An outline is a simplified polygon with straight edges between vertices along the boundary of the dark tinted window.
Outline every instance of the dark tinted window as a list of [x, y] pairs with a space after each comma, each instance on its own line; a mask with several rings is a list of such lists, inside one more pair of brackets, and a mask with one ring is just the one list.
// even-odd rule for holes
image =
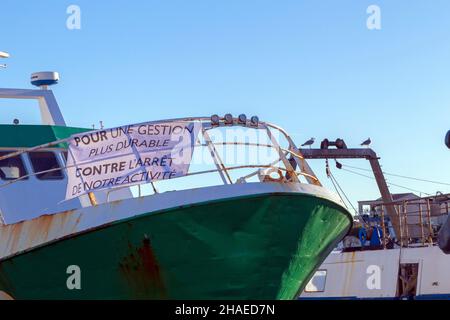
[[[0, 179], [5, 180], [12, 180], [17, 179], [26, 175], [26, 171], [22, 160], [20, 156], [17, 156], [1, 160], [0, 161]], [[4, 156], [11, 153], [16, 152], [13, 150], [9, 151], [0, 151], [0, 157]]]
[[30, 152], [29, 155], [33, 168], [34, 172], [35, 172], [38, 179], [47, 180], [58, 179], [62, 179], [63, 175], [62, 170], [56, 170], [48, 172], [42, 173], [38, 173], [40, 172], [55, 169], [61, 168], [57, 160], [56, 155], [52, 152]]

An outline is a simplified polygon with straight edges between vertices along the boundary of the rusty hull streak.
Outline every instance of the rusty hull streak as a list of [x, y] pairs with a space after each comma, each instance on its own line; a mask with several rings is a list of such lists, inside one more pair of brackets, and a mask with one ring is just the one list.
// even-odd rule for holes
[[[351, 257], [349, 261], [346, 261], [345, 267], [346, 269], [344, 280], [344, 285], [342, 295], [344, 296], [348, 295], [349, 291], [355, 271], [355, 263], [357, 262], [356, 257], [356, 252], [354, 251], [352, 252], [351, 253]], [[348, 263], [350, 264], [350, 268], [348, 267]]]
[[114, 200], [116, 201], [107, 202], [112, 206], [110, 207], [114, 207], [117, 206], [123, 202], [123, 199], [118, 199], [120, 200]]
[[135, 298], [142, 299], [148, 298], [165, 299], [167, 298], [166, 290], [163, 281], [159, 264], [155, 255], [149, 239], [148, 238], [144, 238], [140, 247], [134, 248], [131, 243], [128, 243], [128, 247], [130, 252], [127, 256], [125, 256], [119, 264], [119, 270], [126, 280], [129, 286], [133, 291], [132, 293]]
[[[114, 221], [110, 215], [109, 220], [103, 221], [100, 225], [84, 226], [80, 230], [80, 223], [84, 221], [83, 216], [86, 214], [82, 208], [79, 208], [56, 213], [43, 215], [33, 219], [24, 221], [9, 225], [0, 225], [0, 261], [5, 260], [16, 255], [56, 241], [66, 239], [82, 233], [88, 232], [110, 226]], [[111, 202], [111, 204], [117, 205], [123, 201], [121, 200]], [[87, 209], [96, 210], [98, 206], [85, 208]]]
[[70, 227], [69, 231], [75, 230], [78, 223], [80, 222], [81, 214], [79, 214], [76, 220], [69, 218], [76, 216], [74, 214], [77, 210], [69, 210], [64, 212], [48, 215], [44, 215], [34, 219], [20, 222], [10, 225], [6, 225], [0, 226], [0, 260], [15, 253], [27, 250], [52, 240], [57, 239], [59, 235], [65, 234], [66, 229]]

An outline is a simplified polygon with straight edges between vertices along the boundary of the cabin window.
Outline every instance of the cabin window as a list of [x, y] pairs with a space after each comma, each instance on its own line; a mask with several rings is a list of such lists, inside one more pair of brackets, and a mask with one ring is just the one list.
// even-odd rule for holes
[[[48, 180], [63, 179], [63, 174], [60, 166], [57, 160], [56, 155], [52, 152], [30, 152], [29, 155], [33, 169], [36, 174], [37, 178], [43, 180]], [[42, 172], [50, 170], [53, 171], [46, 172]], [[58, 170], [52, 170], [53, 169], [60, 169]]]
[[[0, 180], [14, 180], [22, 177], [27, 174], [21, 157], [17, 156], [0, 160]], [[10, 151], [4, 151], [0, 152], [0, 157], [1, 157], [16, 151], [12, 150]]]
[[309, 293], [320, 292], [324, 292], [325, 290], [325, 286], [327, 274], [327, 270], [317, 270], [311, 279], [308, 283], [305, 288], [305, 292], [311, 292]]

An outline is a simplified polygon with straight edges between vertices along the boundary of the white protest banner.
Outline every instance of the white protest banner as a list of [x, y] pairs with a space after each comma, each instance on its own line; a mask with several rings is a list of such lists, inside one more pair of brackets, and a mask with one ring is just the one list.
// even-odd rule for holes
[[68, 183], [66, 194], [66, 199], [70, 199], [92, 191], [133, 185], [183, 176], [188, 172], [196, 139], [201, 126], [199, 122], [172, 121], [168, 122], [150, 122], [125, 126], [73, 135], [69, 141], [68, 159], [67, 163]]

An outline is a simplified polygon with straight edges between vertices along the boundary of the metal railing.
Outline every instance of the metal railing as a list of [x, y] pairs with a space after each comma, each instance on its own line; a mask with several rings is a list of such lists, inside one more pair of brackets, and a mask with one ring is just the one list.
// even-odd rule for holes
[[[300, 182], [300, 178], [310, 184], [321, 185], [319, 180], [309, 166], [300, 151], [286, 131], [279, 127], [269, 123], [257, 121], [257, 123], [246, 121], [244, 123], [237, 118], [233, 118], [231, 123], [225, 123], [225, 118], [219, 118], [219, 122], [213, 123], [212, 118], [202, 117], [184, 118], [155, 121], [149, 123], [154, 123], [175, 121], [196, 122], [201, 123], [202, 127], [197, 142], [194, 146], [196, 151], [199, 148], [208, 148], [211, 157], [215, 165], [215, 169], [211, 169], [189, 172], [182, 177], [214, 173], [218, 173], [224, 184], [229, 184], [246, 182], [246, 180], [261, 174], [261, 170], [267, 169], [270, 173], [264, 177], [263, 181], [270, 181], [282, 183], [287, 182]], [[263, 148], [267, 148], [275, 151], [276, 159], [268, 163], [245, 163], [228, 166], [222, 161], [220, 153], [217, 148], [222, 146], [239, 146]], [[226, 129], [233, 127], [241, 127], [266, 133], [270, 143], [266, 143], [239, 141], [213, 141], [208, 133], [219, 128]], [[69, 142], [71, 137], [28, 148], [23, 148], [0, 157], [0, 161], [12, 157], [19, 156], [23, 154], [36, 151], [61, 149], [61, 144]], [[20, 181], [29, 177], [64, 169], [76, 166], [65, 166], [38, 172], [32, 172], [13, 180], [7, 181], [0, 185], [0, 189]], [[241, 169], [257, 169], [233, 179], [231, 173]], [[287, 146], [282, 147], [281, 142], [273, 132], [276, 132], [287, 141]], [[144, 184], [150, 184], [156, 194], [158, 192], [155, 185], [159, 181], [148, 181]], [[110, 194], [122, 188], [115, 188], [107, 191], [107, 201], [109, 201]], [[142, 196], [141, 188], [141, 184], [137, 185], [138, 191], [138, 196]], [[84, 134], [87, 134], [102, 130], [93, 130]], [[277, 177], [272, 177], [271, 173], [277, 173]]]
[[[428, 246], [436, 245], [437, 239], [437, 235], [440, 228], [445, 221], [450, 211], [450, 194], [438, 194], [438, 195], [408, 200], [402, 200], [374, 205], [372, 213], [376, 214], [381, 218], [382, 240], [382, 244], [383, 248], [387, 248], [391, 242], [403, 247]], [[388, 204], [395, 207], [400, 225], [400, 234], [394, 236], [386, 223], [386, 207]]]

